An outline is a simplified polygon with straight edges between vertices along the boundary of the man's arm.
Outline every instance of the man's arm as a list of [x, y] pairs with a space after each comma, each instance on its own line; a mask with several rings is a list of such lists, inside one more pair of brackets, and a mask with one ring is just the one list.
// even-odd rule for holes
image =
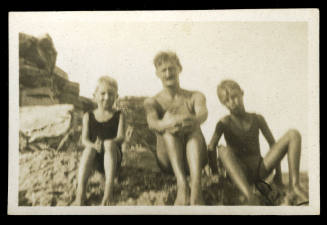
[[205, 96], [201, 93], [200, 92], [196, 92], [194, 95], [194, 104], [195, 118], [195, 122], [199, 125], [200, 125], [204, 122], [205, 122], [208, 116], [208, 112], [206, 104], [206, 100]]
[[161, 133], [168, 129], [172, 132], [176, 129], [177, 130], [179, 126], [179, 124], [174, 120], [165, 120], [159, 119], [158, 114], [155, 107], [156, 103], [154, 99], [152, 98], [147, 98], [144, 102], [144, 106], [146, 114], [146, 117], [149, 128], [156, 131]]

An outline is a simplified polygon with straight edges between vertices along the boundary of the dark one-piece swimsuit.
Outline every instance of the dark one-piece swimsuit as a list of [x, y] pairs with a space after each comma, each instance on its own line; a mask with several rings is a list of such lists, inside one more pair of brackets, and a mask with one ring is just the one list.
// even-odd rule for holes
[[[223, 129], [224, 136], [227, 144], [233, 151], [235, 155], [238, 159], [241, 166], [245, 171], [248, 179], [251, 182], [256, 182], [260, 180], [259, 175], [259, 170], [262, 163], [263, 159], [260, 152], [259, 139], [259, 125], [257, 119], [257, 114], [251, 114], [252, 119], [252, 123], [250, 129], [246, 131], [239, 131], [236, 133], [227, 126], [222, 122], [219, 122]], [[229, 116], [228, 118], [230, 121], [231, 119]], [[231, 121], [228, 122], [231, 123]]]
[[[92, 111], [90, 112], [89, 113], [89, 135], [90, 141], [94, 143], [96, 141], [97, 137], [102, 141], [115, 138], [117, 136], [119, 121], [121, 111], [116, 111], [112, 117], [112, 118], [107, 121], [102, 122], [98, 122], [95, 118], [93, 111]], [[101, 153], [96, 153], [95, 165], [95, 169], [102, 173], [104, 173], [104, 147], [102, 143], [101, 149]], [[119, 150], [120, 157], [118, 157], [119, 161], [118, 162], [118, 166], [119, 168], [122, 160], [122, 156], [121, 145], [120, 145], [118, 146]]]

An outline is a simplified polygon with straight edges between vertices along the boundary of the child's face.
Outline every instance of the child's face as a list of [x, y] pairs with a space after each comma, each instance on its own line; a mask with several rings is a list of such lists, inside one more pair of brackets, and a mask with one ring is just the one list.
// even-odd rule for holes
[[230, 112], [234, 114], [238, 114], [244, 112], [243, 96], [243, 92], [241, 90], [235, 89], [231, 89], [233, 90], [229, 90], [227, 94], [226, 92], [226, 97], [224, 103], [225, 107], [226, 106]]
[[98, 88], [95, 94], [95, 99], [99, 107], [100, 106], [103, 108], [107, 109], [112, 107], [117, 97], [117, 94], [115, 90], [106, 84], [102, 83], [103, 84], [99, 84]]
[[164, 62], [156, 68], [156, 73], [157, 75], [161, 80], [164, 86], [168, 87], [173, 86], [175, 86], [179, 81], [179, 77], [180, 69], [176, 64], [176, 63], [169, 61], [165, 62]]

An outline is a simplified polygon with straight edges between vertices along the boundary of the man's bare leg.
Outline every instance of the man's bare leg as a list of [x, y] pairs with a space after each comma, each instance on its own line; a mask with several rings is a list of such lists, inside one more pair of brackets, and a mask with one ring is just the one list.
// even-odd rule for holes
[[174, 204], [177, 205], [188, 205], [189, 203], [189, 194], [190, 192], [186, 177], [185, 170], [185, 158], [183, 146], [181, 141], [180, 138], [173, 135], [167, 132], [163, 135], [163, 137], [167, 153], [174, 173], [176, 177], [177, 183], [177, 196]]
[[101, 205], [112, 205], [113, 203], [113, 192], [114, 180], [116, 172], [117, 164], [118, 152], [118, 148], [114, 142], [110, 140], [106, 140], [105, 142], [104, 140], [104, 161], [105, 179], [105, 183], [104, 194], [103, 199]]
[[250, 185], [242, 168], [239, 161], [232, 151], [232, 150], [226, 147], [221, 147], [218, 148], [218, 150], [219, 156], [227, 172], [240, 191], [243, 193], [247, 200], [249, 205], [259, 205], [259, 201], [253, 193], [253, 185]]
[[287, 152], [288, 157], [289, 175], [289, 188], [290, 196], [298, 197], [300, 201], [304, 202], [308, 201], [307, 193], [304, 191], [300, 185], [300, 176], [299, 172], [301, 149], [301, 137], [300, 133], [296, 130], [292, 129], [287, 132], [279, 141], [277, 141], [264, 158], [263, 163], [260, 169], [259, 174], [262, 178], [266, 177], [280, 162]]
[[79, 168], [78, 179], [78, 185], [77, 189], [76, 198], [74, 204], [79, 206], [84, 205], [85, 198], [86, 192], [86, 185], [93, 166], [94, 161], [96, 153], [96, 151], [95, 150], [90, 148], [86, 148], [83, 153], [81, 159]]
[[191, 195], [190, 202], [191, 200], [191, 205], [204, 205], [203, 195], [202, 194], [201, 181], [202, 169], [206, 163], [207, 161], [206, 146], [204, 138], [201, 132], [197, 130], [190, 134], [188, 137], [186, 148], [186, 152], [188, 164], [190, 169], [191, 183]]

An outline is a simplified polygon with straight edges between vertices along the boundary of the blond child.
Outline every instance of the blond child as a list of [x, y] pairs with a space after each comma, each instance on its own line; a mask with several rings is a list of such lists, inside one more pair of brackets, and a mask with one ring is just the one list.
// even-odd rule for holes
[[102, 205], [113, 205], [113, 193], [114, 179], [118, 172], [122, 159], [121, 145], [124, 140], [125, 128], [123, 113], [114, 109], [113, 105], [118, 97], [118, 89], [117, 82], [112, 78], [108, 76], [104, 76], [99, 79], [94, 94], [94, 99], [97, 104], [97, 108], [95, 110], [85, 113], [83, 119], [82, 142], [85, 147], [85, 149], [81, 158], [78, 177], [78, 184], [75, 205], [85, 205], [86, 191], [86, 186], [88, 178], [92, 170], [96, 169], [105, 174], [105, 185]]
[[[217, 123], [215, 131], [208, 147], [209, 153], [209, 164], [213, 171], [217, 170], [215, 156], [217, 145], [222, 135], [224, 135], [228, 147], [218, 147], [218, 154], [228, 174], [237, 187], [247, 197], [248, 204], [255, 205], [260, 203], [253, 193], [254, 185], [261, 180], [265, 179], [275, 168], [276, 174], [273, 181], [279, 186], [283, 186], [281, 174], [280, 163], [283, 157], [287, 154], [288, 158], [289, 172], [289, 196], [299, 202], [308, 202], [308, 194], [304, 191], [300, 185], [300, 177], [299, 172], [301, 148], [301, 135], [297, 130], [291, 129], [280, 139], [276, 142], [263, 116], [258, 114], [246, 112], [243, 102], [243, 91], [235, 81], [231, 80], [224, 80], [218, 85], [217, 94], [220, 101], [230, 111], [230, 115], [225, 116]], [[259, 132], [260, 130], [270, 146], [270, 150], [264, 158], [260, 155]]]

